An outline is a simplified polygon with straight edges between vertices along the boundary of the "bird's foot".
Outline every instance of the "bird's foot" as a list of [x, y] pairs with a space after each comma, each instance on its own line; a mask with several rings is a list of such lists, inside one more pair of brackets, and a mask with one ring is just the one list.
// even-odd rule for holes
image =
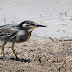
[[19, 59], [16, 55], [16, 60], [20, 60]]
[[2, 58], [3, 60], [7, 60], [8, 58], [7, 59], [4, 55]]

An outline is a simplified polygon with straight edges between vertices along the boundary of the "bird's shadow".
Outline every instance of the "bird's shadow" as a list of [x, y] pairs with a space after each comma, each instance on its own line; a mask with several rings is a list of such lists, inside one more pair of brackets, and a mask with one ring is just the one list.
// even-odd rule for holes
[[[18, 61], [23, 62], [27, 63], [26, 62], [30, 63], [32, 61], [30, 59], [18, 58], [14, 58], [12, 57], [8, 59], [7, 60]], [[0, 60], [6, 60], [5, 58], [1, 57], [0, 56]]]

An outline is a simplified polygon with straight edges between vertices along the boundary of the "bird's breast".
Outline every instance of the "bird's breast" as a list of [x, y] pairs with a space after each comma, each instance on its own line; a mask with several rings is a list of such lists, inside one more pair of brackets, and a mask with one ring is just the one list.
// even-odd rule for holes
[[30, 38], [31, 34], [30, 32], [23, 30], [19, 30], [17, 34], [16, 39], [17, 42], [21, 42], [26, 41]]

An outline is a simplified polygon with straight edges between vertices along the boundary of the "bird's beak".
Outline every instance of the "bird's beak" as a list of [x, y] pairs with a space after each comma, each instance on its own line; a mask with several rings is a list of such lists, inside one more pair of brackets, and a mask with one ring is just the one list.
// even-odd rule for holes
[[34, 26], [39, 27], [48, 27], [46, 26], [37, 24]]
[[40, 27], [48, 27], [43, 25], [42, 25], [34, 23], [32, 24], [30, 25], [32, 25], [30, 29], [29, 28], [29, 32], [33, 31], [35, 28]]

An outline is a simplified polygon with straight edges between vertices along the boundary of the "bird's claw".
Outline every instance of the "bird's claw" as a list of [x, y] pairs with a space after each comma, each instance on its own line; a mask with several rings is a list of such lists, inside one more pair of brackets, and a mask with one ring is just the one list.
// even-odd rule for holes
[[2, 58], [3, 60], [7, 60], [7, 59], [4, 55]]
[[16, 60], [19, 60], [18, 56], [17, 58], [16, 56]]

